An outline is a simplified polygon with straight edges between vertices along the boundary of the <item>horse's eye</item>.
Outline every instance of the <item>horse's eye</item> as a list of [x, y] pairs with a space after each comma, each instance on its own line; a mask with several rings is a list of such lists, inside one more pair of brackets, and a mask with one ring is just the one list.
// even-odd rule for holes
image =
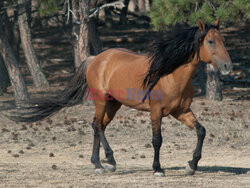
[[211, 40], [208, 40], [209, 45], [210, 44], [211, 44], [215, 43]]

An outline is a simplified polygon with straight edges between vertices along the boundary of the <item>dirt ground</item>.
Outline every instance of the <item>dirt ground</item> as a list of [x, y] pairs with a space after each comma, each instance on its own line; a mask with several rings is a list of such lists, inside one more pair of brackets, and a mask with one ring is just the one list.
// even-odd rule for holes
[[[154, 177], [152, 168], [153, 150], [151, 143], [151, 132], [149, 114], [145, 112], [139, 112], [123, 106], [107, 129], [106, 135], [113, 150], [117, 163], [117, 171], [113, 173], [108, 173], [96, 176], [93, 172], [94, 168], [90, 161], [92, 149], [93, 134], [91, 123], [94, 113], [94, 105], [80, 105], [62, 110], [49, 119], [34, 124], [14, 123], [3, 116], [7, 111], [0, 112], [0, 187], [228, 187], [250, 187], [250, 145], [249, 116], [250, 112], [249, 89], [244, 89], [243, 91], [233, 90], [224, 93], [225, 99], [221, 102], [210, 102], [202, 97], [195, 97], [192, 108], [200, 122], [206, 127], [207, 131], [202, 157], [198, 170], [194, 176], [186, 176], [184, 168], [192, 156], [192, 152], [195, 147], [196, 141], [196, 133], [169, 116], [163, 119], [163, 144], [161, 150], [161, 162], [167, 177]], [[104, 159], [103, 147], [101, 149], [101, 159]]]

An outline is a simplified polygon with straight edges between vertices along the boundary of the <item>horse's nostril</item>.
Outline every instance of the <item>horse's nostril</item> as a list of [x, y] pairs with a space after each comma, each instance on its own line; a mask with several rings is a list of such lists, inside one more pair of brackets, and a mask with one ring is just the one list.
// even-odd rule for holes
[[227, 64], [224, 64], [224, 68], [227, 69], [228, 69], [228, 68]]

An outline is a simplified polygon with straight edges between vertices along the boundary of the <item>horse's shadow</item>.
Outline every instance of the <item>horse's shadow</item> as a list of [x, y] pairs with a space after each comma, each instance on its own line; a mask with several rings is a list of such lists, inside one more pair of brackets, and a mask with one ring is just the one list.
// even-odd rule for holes
[[[238, 174], [247, 174], [248, 171], [250, 171], [250, 168], [231, 167], [223, 166], [199, 166], [197, 170], [197, 171], [201, 171], [207, 173], [213, 173], [222, 172]], [[184, 167], [173, 167], [169, 168], [165, 168], [165, 170], [183, 170], [186, 168]]]
[[[221, 166], [201, 166], [199, 167], [198, 167], [197, 171], [200, 171], [206, 173], [214, 173], [223, 172], [230, 173], [238, 175], [243, 174], [247, 174], [250, 169], [250, 168], [233, 167]], [[134, 169], [132, 170], [125, 171], [118, 173], [121, 174], [131, 174], [139, 172], [145, 172], [154, 171], [151, 169]], [[164, 168], [165, 171], [178, 170], [185, 170], [185, 167], [172, 167], [168, 168]]]

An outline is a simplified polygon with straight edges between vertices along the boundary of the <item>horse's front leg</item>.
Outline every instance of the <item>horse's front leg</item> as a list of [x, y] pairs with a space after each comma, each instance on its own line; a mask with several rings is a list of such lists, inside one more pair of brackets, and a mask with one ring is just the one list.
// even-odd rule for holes
[[197, 144], [195, 150], [193, 154], [193, 158], [190, 162], [189, 160], [187, 167], [186, 165], [186, 174], [191, 175], [193, 175], [195, 172], [197, 168], [198, 163], [201, 158], [201, 155], [203, 143], [204, 137], [205, 139], [206, 132], [205, 128], [198, 122], [196, 122], [195, 127], [197, 133], [197, 137], [198, 139]]
[[157, 113], [158, 110], [154, 111], [151, 111], [151, 115], [152, 129], [153, 138], [152, 136], [152, 142], [154, 149], [154, 160], [153, 162], [154, 176], [162, 177], [165, 176], [164, 170], [161, 169], [161, 167], [159, 159], [160, 152], [160, 148], [162, 144], [161, 126], [162, 115], [159, 111], [159, 113]]
[[193, 175], [197, 169], [197, 167], [198, 163], [201, 158], [201, 154], [202, 150], [203, 142], [206, 135], [206, 129], [199, 123], [190, 109], [189, 108], [188, 112], [179, 114], [173, 116], [175, 117], [189, 127], [195, 129], [197, 134], [197, 144], [193, 154], [193, 158], [190, 162], [189, 160], [187, 167], [186, 165], [186, 174], [191, 175]]

